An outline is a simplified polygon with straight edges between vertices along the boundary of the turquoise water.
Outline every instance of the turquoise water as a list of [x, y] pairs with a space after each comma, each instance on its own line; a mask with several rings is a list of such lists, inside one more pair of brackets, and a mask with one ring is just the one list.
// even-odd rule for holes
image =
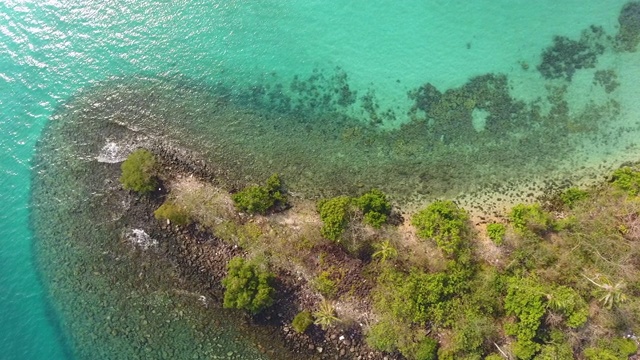
[[[606, 121], [595, 119], [603, 127], [582, 137], [577, 137], [565, 170], [571, 171], [585, 164], [615, 166], [623, 161], [637, 158], [638, 84], [640, 80], [639, 53], [617, 53], [609, 46], [598, 59], [598, 67], [577, 71], [570, 82], [544, 79], [536, 69], [541, 53], [557, 34], [575, 39], [591, 25], [601, 26], [607, 34], [616, 35], [618, 14], [625, 1], [475, 1], [404, 1], [399, 4], [382, 1], [353, 2], [333, 1], [109, 1], [6, 1], [0, 4], [0, 81], [2, 194], [0, 265], [0, 340], [4, 359], [62, 359], [70, 356], [73, 341], [62, 341], [59, 329], [67, 322], [56, 313], [55, 298], [48, 301], [46, 289], [57, 285], [39, 282], [29, 226], [30, 163], [37, 141], [50, 116], [79, 91], [108, 80], [116, 81], [139, 76], [188, 79], [193, 84], [226, 89], [239, 104], [249, 107], [265, 106], [265, 99], [247, 100], [246, 93], [266, 85], [274, 89], [283, 84], [282, 92], [294, 101], [307, 102], [304, 111], [341, 113], [357, 124], [375, 123], [378, 130], [396, 129], [412, 120], [408, 113], [413, 101], [406, 95], [428, 81], [441, 91], [463, 86], [470, 78], [487, 73], [504, 73], [508, 78], [510, 95], [515, 99], [548, 107], [549, 86], [566, 86], [565, 95], [570, 114], [581, 114], [588, 105], [599, 106], [615, 99], [620, 111]], [[318, 100], [312, 91], [295, 92], [290, 85], [296, 76], [305, 83], [326, 88], [347, 84], [355, 96], [343, 106], [324, 109], [310, 102]], [[595, 71], [615, 69], [619, 87], [609, 94], [593, 82]], [[389, 157], [385, 144], [370, 149], [366, 156], [393, 163], [404, 161], [400, 157], [417, 151], [410, 146]], [[323, 178], [303, 165], [314, 160], [303, 156], [280, 171], [292, 174], [301, 172], [310, 179]], [[320, 137], [317, 142], [327, 144], [327, 157], [345, 158], [358, 159], [358, 154], [343, 149]], [[334, 129], [334, 123], [315, 122], [312, 129]], [[312, 180], [292, 180], [292, 185], [301, 187], [315, 185]], [[571, 124], [572, 135], [583, 130], [577, 116]], [[455, 135], [444, 132], [432, 135], [444, 143]], [[367, 99], [372, 99], [378, 112], [375, 116], [367, 109]], [[329, 138], [341, 138], [357, 133], [348, 129]], [[405, 141], [413, 145], [413, 139], [395, 139], [390, 148]], [[412, 179], [389, 191], [415, 185]], [[233, 145], [242, 147], [242, 135], [238, 135]], [[357, 178], [364, 165], [351, 172]], [[429, 151], [448, 153], [436, 146]], [[513, 168], [522, 165], [506, 159]], [[286, 146], [274, 152], [285, 154]], [[253, 166], [257, 172], [268, 170]]]

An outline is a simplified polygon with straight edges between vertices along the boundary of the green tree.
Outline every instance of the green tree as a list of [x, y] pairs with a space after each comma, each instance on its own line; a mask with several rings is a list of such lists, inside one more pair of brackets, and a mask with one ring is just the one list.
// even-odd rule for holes
[[247, 212], [252, 214], [257, 213], [264, 214], [277, 205], [286, 203], [286, 199], [282, 192], [282, 185], [278, 174], [273, 174], [266, 182], [266, 186], [260, 186], [256, 185], [247, 187], [240, 191], [232, 195], [232, 199], [235, 205], [238, 210]]
[[618, 283], [614, 284], [605, 278], [599, 283], [585, 275], [583, 275], [588, 281], [597, 287], [601, 297], [600, 297], [599, 301], [602, 302], [605, 308], [610, 309], [627, 300], [627, 298], [624, 292], [626, 285], [623, 281], [619, 281]]
[[380, 228], [386, 221], [391, 211], [391, 205], [383, 192], [377, 189], [373, 189], [358, 198], [355, 199], [355, 204], [362, 212], [364, 217], [363, 221], [368, 224], [376, 228]]
[[151, 192], [157, 188], [157, 181], [156, 176], [157, 166], [155, 158], [152, 153], [145, 149], [137, 149], [129, 155], [125, 161], [121, 165], [121, 169], [122, 173], [120, 179], [124, 189], [135, 191], [143, 194]]
[[321, 230], [322, 235], [328, 239], [338, 241], [340, 237], [348, 225], [350, 208], [352, 203], [352, 199], [346, 196], [339, 196], [334, 198], [322, 200], [318, 202], [318, 210], [323, 223]]
[[546, 311], [544, 300], [545, 291], [542, 285], [532, 278], [510, 278], [504, 303], [504, 307], [508, 314], [517, 316], [518, 322], [505, 325], [505, 332], [509, 335], [516, 336], [518, 340], [514, 343], [513, 350], [515, 355], [519, 358], [525, 360], [531, 359], [541, 348], [540, 344], [534, 341], [536, 339], [538, 330], [541, 324], [541, 320]]
[[235, 257], [228, 263], [228, 275], [221, 281], [225, 289], [223, 306], [226, 308], [234, 308], [247, 310], [253, 314], [256, 314], [273, 303], [274, 290], [271, 284], [274, 277], [270, 272], [259, 269], [257, 265], [247, 262], [242, 257]]
[[456, 256], [463, 244], [468, 218], [466, 211], [450, 201], [435, 201], [424, 209], [415, 214], [412, 218], [412, 224], [416, 227], [418, 236], [427, 239], [434, 239], [439, 248], [448, 256]]

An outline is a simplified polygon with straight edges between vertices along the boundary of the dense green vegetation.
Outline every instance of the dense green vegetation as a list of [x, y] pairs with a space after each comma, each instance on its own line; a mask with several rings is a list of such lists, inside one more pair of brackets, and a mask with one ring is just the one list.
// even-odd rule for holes
[[157, 166], [155, 157], [152, 153], [145, 149], [137, 149], [129, 155], [125, 161], [121, 165], [122, 175], [121, 173], [120, 181], [124, 189], [135, 191], [143, 194], [151, 192], [155, 190], [158, 184], [156, 177]]
[[640, 324], [635, 320], [640, 313], [640, 303], [635, 296], [640, 290], [640, 263], [633, 260], [640, 252], [635, 242], [640, 241], [640, 201], [634, 189], [636, 172], [623, 168], [612, 177], [612, 184], [586, 190], [571, 188], [557, 195], [565, 206], [559, 213], [557, 207], [546, 208], [547, 204], [521, 204], [514, 206], [508, 214], [509, 224], [492, 223], [487, 225], [487, 236], [504, 249], [490, 265], [476, 255], [474, 234], [464, 211], [449, 201], [436, 201], [414, 215], [411, 220], [419, 237], [433, 241], [446, 260], [444, 265], [430, 266], [424, 264], [378, 263], [378, 285], [373, 294], [376, 312], [381, 320], [370, 327], [367, 337], [368, 345], [383, 351], [399, 351], [411, 360], [419, 358], [410, 349], [424, 337], [425, 326], [441, 340], [437, 359], [475, 359], [488, 358], [503, 359], [505, 354], [514, 359], [625, 359], [637, 350], [636, 342], [622, 338], [626, 334], [640, 332]]
[[364, 216], [363, 221], [375, 228], [379, 228], [386, 222], [391, 210], [391, 205], [384, 193], [377, 189], [373, 189], [356, 199], [355, 198], [355, 203]]
[[[398, 352], [408, 359], [519, 359], [523, 360], [580, 359], [625, 359], [637, 350], [636, 342], [623, 336], [640, 333], [640, 261], [640, 222], [639, 173], [629, 167], [614, 172], [610, 182], [587, 190], [571, 188], [547, 198], [540, 203], [514, 205], [504, 216], [506, 220], [487, 224], [486, 234], [493, 242], [481, 241], [468, 213], [451, 201], [436, 200], [409, 218], [417, 237], [388, 223], [392, 209], [387, 197], [376, 189], [356, 197], [340, 196], [318, 201], [317, 209], [321, 224], [312, 221], [294, 231], [281, 223], [269, 222], [269, 217], [256, 221], [228, 213], [218, 195], [190, 197], [188, 201], [171, 197], [155, 213], [157, 218], [184, 225], [193, 219], [209, 227], [221, 238], [243, 248], [251, 257], [267, 260], [261, 265], [235, 257], [229, 264], [229, 272], [223, 283], [225, 289], [224, 306], [243, 309], [254, 315], [273, 303], [273, 275], [264, 269], [267, 265], [280, 267], [301, 266], [308, 272], [306, 282], [322, 301], [299, 313], [290, 323], [296, 332], [303, 333], [313, 322], [324, 330], [336, 326], [351, 326], [336, 313], [337, 304], [357, 294], [357, 286], [363, 279], [374, 284], [364, 301], [371, 301], [375, 320], [366, 329], [366, 341], [372, 348], [388, 352]], [[231, 196], [238, 210], [266, 214], [284, 201], [279, 178], [274, 175], [265, 186], [248, 188]], [[348, 263], [341, 256], [351, 259], [359, 254], [353, 250], [353, 243], [370, 244], [369, 256], [352, 264], [362, 264], [362, 268], [340, 267]], [[344, 278], [350, 276], [352, 281], [345, 289]], [[361, 277], [354, 284], [352, 271]]]
[[535, 233], [539, 235], [551, 229], [553, 225], [553, 220], [549, 213], [543, 210], [539, 204], [533, 204], [529, 205], [519, 204], [513, 207], [509, 215], [509, 218], [515, 230], [521, 234], [525, 234], [529, 232]]
[[320, 200], [317, 205], [318, 211], [323, 224], [321, 231], [322, 235], [328, 239], [337, 241], [345, 230], [346, 227], [349, 221], [349, 216], [352, 199], [346, 196], [339, 196], [334, 198]]
[[238, 210], [247, 212], [251, 214], [259, 213], [260, 214], [265, 214], [276, 206], [286, 204], [286, 199], [282, 192], [282, 184], [278, 174], [275, 174], [268, 178], [264, 186], [255, 185], [249, 186], [238, 192], [232, 195], [232, 199], [235, 205]]
[[357, 198], [353, 198], [346, 196], [340, 196], [328, 199], [322, 199], [317, 204], [317, 209], [323, 222], [323, 226], [321, 230], [323, 236], [330, 240], [339, 241], [349, 224], [352, 220], [361, 218], [364, 223], [378, 229], [386, 223], [391, 212], [391, 205], [386, 196], [383, 192], [377, 189], [373, 189]]
[[487, 225], [487, 234], [490, 239], [497, 245], [502, 245], [506, 232], [506, 228], [504, 224], [498, 223], [492, 223]]
[[587, 191], [577, 188], [573, 187], [566, 190], [560, 194], [560, 198], [564, 204], [570, 208], [573, 208], [576, 203], [585, 199], [588, 198], [589, 193]]
[[626, 192], [631, 196], [637, 196], [640, 192], [640, 171], [637, 171], [629, 167], [623, 167], [613, 172], [612, 177], [612, 182], [615, 187]]
[[416, 228], [418, 236], [427, 239], [433, 239], [441, 250], [448, 256], [453, 256], [457, 255], [463, 245], [465, 235], [466, 237], [468, 216], [464, 210], [459, 208], [452, 201], [436, 201], [414, 215], [411, 222]]
[[265, 308], [273, 304], [273, 300], [274, 290], [271, 284], [274, 276], [270, 272], [263, 270], [257, 265], [246, 261], [240, 257], [236, 257], [231, 260], [228, 265], [228, 273], [222, 282], [225, 289], [223, 306], [226, 308], [234, 308], [246, 310], [253, 314], [258, 313]]

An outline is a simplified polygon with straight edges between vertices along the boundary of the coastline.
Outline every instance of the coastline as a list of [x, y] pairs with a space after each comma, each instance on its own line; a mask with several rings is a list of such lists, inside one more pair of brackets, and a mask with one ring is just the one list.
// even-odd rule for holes
[[[221, 241], [221, 234], [211, 233], [196, 224], [178, 228], [164, 224], [153, 218], [153, 211], [160, 206], [170, 187], [177, 187], [186, 180], [196, 179], [194, 186], [211, 186], [226, 194], [237, 191], [244, 185], [254, 183], [260, 171], [240, 178], [228, 167], [254, 155], [251, 151], [237, 159], [219, 143], [207, 148], [197, 148], [205, 139], [205, 133], [193, 133], [193, 127], [177, 131], [182, 124], [171, 124], [175, 109], [159, 115], [152, 111], [133, 113], [137, 117], [127, 118], [130, 103], [88, 105], [96, 98], [89, 96], [72, 102], [57, 115], [40, 142], [35, 162], [33, 202], [35, 211], [32, 219], [38, 240], [36, 250], [43, 277], [60, 288], [52, 288], [52, 294], [81, 355], [88, 356], [97, 339], [105, 340], [104, 349], [115, 349], [126, 344], [123, 359], [139, 351], [150, 352], [158, 351], [158, 358], [166, 358], [183, 350], [171, 349], [170, 333], [159, 331], [161, 337], [152, 341], [154, 335], [141, 330], [150, 323], [162, 330], [166, 318], [198, 331], [192, 337], [207, 344], [193, 350], [207, 356], [246, 358], [239, 350], [212, 355], [221, 346], [207, 337], [208, 331], [228, 321], [250, 338], [256, 354], [262, 353], [269, 358], [287, 358], [292, 352], [310, 358], [394, 358], [398, 353], [386, 354], [368, 349], [363, 340], [362, 328], [371, 318], [371, 302], [364, 302], [373, 284], [355, 288], [355, 304], [361, 307], [352, 313], [350, 324], [325, 332], [315, 328], [306, 335], [295, 335], [289, 324], [297, 311], [314, 307], [322, 300], [310, 287], [311, 276], [295, 271], [295, 267], [284, 266], [276, 270], [278, 296], [276, 306], [251, 319], [239, 312], [215, 308], [221, 301], [222, 288], [219, 283], [226, 273], [226, 263], [231, 257], [243, 254], [238, 242]], [[147, 148], [157, 156], [166, 172], [165, 188], [149, 199], [123, 190], [119, 182], [120, 164], [129, 151], [139, 147]], [[406, 216], [433, 197], [440, 198], [452, 193], [435, 188], [431, 194], [408, 201], [409, 195], [394, 205], [400, 228], [393, 231], [407, 236], [409, 262], [425, 259], [429, 271], [443, 271], [446, 261], [435, 246], [427, 244], [418, 254], [411, 248], [420, 242]], [[304, 219], [287, 218], [287, 211], [269, 217], [240, 215], [232, 208], [233, 215], [241, 225], [251, 224], [266, 232], [304, 225]], [[313, 213], [310, 224], [318, 228], [318, 216], [313, 211], [315, 194], [306, 188], [298, 195], [299, 183], [292, 181], [292, 210]], [[361, 269], [363, 261], [348, 258], [339, 248], [326, 241], [306, 249], [310, 254], [317, 250], [348, 269]], [[139, 318], [130, 330], [120, 333], [119, 323], [103, 328], [97, 325], [131, 309]], [[512, 192], [507, 201], [523, 200], [518, 186], [531, 184], [523, 182], [507, 184], [509, 192], [499, 187], [492, 193], [484, 191], [476, 204]], [[471, 214], [474, 224], [490, 222], [501, 209], [488, 207]], [[557, 183], [544, 178], [535, 192], [568, 187], [571, 183]], [[130, 233], [139, 229], [148, 235], [148, 245], [132, 244]], [[349, 195], [361, 192], [372, 184], [338, 184], [350, 190]], [[352, 285], [363, 284], [356, 276], [338, 290], [338, 295], [348, 294]], [[73, 318], [74, 312], [92, 310], [88, 324]], [[109, 293], [129, 281], [131, 289], [109, 300]], [[337, 302], [336, 308], [341, 316], [349, 313], [350, 304]], [[218, 164], [210, 159], [230, 156], [229, 163]], [[210, 320], [213, 311], [219, 311], [223, 318]], [[150, 298], [158, 303], [150, 308], [143, 301]], [[192, 134], [194, 138], [189, 148], [184, 145]], [[163, 98], [156, 95], [154, 101], [162, 103]], [[205, 318], [207, 325], [201, 325], [199, 317]], [[221, 150], [220, 154], [212, 155], [212, 149]], [[175, 131], [177, 140], [172, 137], [169, 130]], [[484, 261], [492, 262], [491, 253]], [[83, 310], [74, 309], [79, 302]], [[278, 165], [268, 162], [260, 166]], [[107, 103], [115, 98], [106, 96]], [[260, 154], [268, 158], [274, 154]], [[179, 346], [188, 347], [186, 341]]]

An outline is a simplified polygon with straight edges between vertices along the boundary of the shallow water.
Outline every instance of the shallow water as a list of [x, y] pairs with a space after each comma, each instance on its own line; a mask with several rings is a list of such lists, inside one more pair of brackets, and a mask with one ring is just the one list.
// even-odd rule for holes
[[[34, 260], [29, 222], [30, 160], [41, 132], [54, 112], [63, 120], [68, 112], [61, 104], [88, 104], [108, 92], [116, 105], [93, 108], [113, 121], [123, 115], [150, 125], [147, 109], [171, 130], [177, 141], [190, 141], [197, 131], [204, 154], [228, 168], [230, 181], [257, 181], [274, 170], [282, 172], [292, 189], [311, 196], [355, 191], [375, 185], [391, 193], [397, 202], [414, 203], [441, 196], [460, 197], [492, 184], [572, 177], [577, 183], [628, 160], [637, 160], [640, 68], [639, 53], [617, 53], [608, 41], [594, 68], [577, 70], [570, 81], [544, 79], [536, 69], [542, 53], [556, 35], [576, 39], [591, 25], [601, 26], [607, 35], [616, 36], [618, 14], [625, 1], [479, 1], [472, 3], [460, 1], [407, 1], [390, 6], [388, 2], [294, 1], [285, 3], [273, 1], [65, 1], [6, 1], [0, 4], [0, 76], [2, 203], [0, 262], [0, 344], [7, 359], [63, 359], [73, 354], [74, 332], [70, 332], [66, 343], [59, 337], [67, 316], [85, 316], [71, 313], [56, 314], [55, 282], [40, 283]], [[508, 127], [495, 125], [473, 104], [459, 116], [474, 116], [496, 133], [479, 132], [468, 122], [458, 126], [400, 128], [402, 124], [426, 119], [422, 110], [410, 111], [415, 102], [406, 94], [429, 82], [441, 92], [466, 85], [472, 77], [488, 73], [505, 74], [511, 101], [523, 101], [526, 109], [537, 108], [546, 120], [536, 122], [522, 111], [524, 122]], [[614, 70], [619, 84], [611, 93], [595, 80], [596, 71]], [[160, 98], [165, 106], [155, 106], [153, 101], [134, 101], [136, 94]], [[207, 148], [207, 136], [218, 136], [221, 141]], [[222, 114], [215, 105], [220, 99], [227, 101]], [[561, 115], [553, 117], [554, 104]]]

